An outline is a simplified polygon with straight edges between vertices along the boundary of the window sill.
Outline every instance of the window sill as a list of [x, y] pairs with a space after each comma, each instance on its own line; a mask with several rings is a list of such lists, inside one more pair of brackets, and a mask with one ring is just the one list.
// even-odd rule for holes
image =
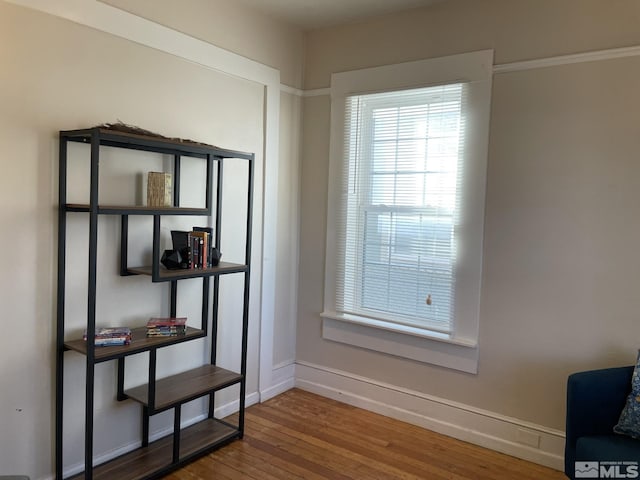
[[331, 312], [323, 312], [321, 315], [323, 319], [323, 338], [329, 340], [351, 345], [396, 356], [445, 367], [470, 373], [477, 373], [478, 357], [478, 348], [477, 341], [466, 339], [454, 338], [449, 335], [362, 317]]

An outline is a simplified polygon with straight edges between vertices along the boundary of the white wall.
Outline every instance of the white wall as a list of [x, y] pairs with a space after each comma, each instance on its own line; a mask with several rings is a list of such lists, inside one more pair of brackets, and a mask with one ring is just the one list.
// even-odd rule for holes
[[[20, 252], [33, 252], [18, 263], [4, 263], [1, 279], [2, 303], [8, 318], [18, 318], [12, 329], [12, 341], [4, 347], [0, 381], [3, 387], [0, 423], [0, 474], [23, 473], [37, 479], [49, 476], [53, 469], [53, 404], [57, 197], [57, 132], [61, 129], [81, 128], [118, 119], [170, 136], [185, 137], [229, 148], [254, 152], [262, 166], [266, 123], [275, 117], [266, 111], [264, 85], [223, 74], [148, 47], [57, 18], [0, 2], [0, 101], [3, 107], [0, 113], [2, 165], [8, 175], [2, 176], [2, 247], [15, 252], [16, 238], [20, 238]], [[120, 324], [144, 324], [148, 316], [166, 311], [166, 285], [153, 285], [139, 277], [117, 277], [115, 244], [119, 230], [116, 219], [107, 217], [100, 220], [100, 246], [105, 248], [99, 267], [99, 321]], [[139, 407], [129, 402], [117, 404], [114, 397], [115, 380], [113, 366], [109, 363], [97, 367], [97, 393], [96, 425], [100, 427], [94, 450], [97, 457], [130, 446], [139, 436]], [[261, 303], [261, 270], [263, 177], [258, 168], [254, 225], [254, 263], [250, 320], [248, 394], [258, 399], [259, 326]], [[79, 421], [83, 416], [82, 391], [83, 357], [68, 352], [66, 423], [65, 467], [74, 469], [81, 460], [82, 435]], [[102, 192], [119, 200], [137, 183], [131, 179], [160, 159], [139, 159], [137, 154], [127, 154], [127, 163], [105, 170], [113, 180]], [[160, 364], [173, 372], [199, 363], [207, 356], [203, 341], [187, 343], [160, 355]], [[73, 280], [69, 290], [69, 323], [74, 332], [80, 331], [84, 313], [84, 285]], [[223, 329], [220, 357], [229, 366], [237, 369], [237, 351], [232, 340], [238, 332]], [[145, 375], [146, 358], [130, 361], [126, 383], [140, 384]], [[81, 214], [70, 219], [70, 230], [76, 233], [70, 246], [84, 251]], [[283, 158], [295, 167], [297, 138], [281, 137], [291, 147]], [[200, 286], [181, 281], [180, 293], [199, 298]], [[71, 181], [68, 189], [73, 197], [86, 192], [84, 181]], [[283, 105], [290, 105], [283, 118], [300, 115], [294, 99], [283, 98]], [[161, 415], [152, 422], [152, 431], [162, 430], [170, 419]], [[283, 343], [282, 359], [292, 359], [293, 345]], [[233, 260], [234, 244], [223, 245], [224, 259]], [[82, 252], [71, 270], [83, 274]], [[263, 46], [272, 41], [256, 33], [252, 40]], [[283, 311], [292, 311], [271, 298], [270, 303]], [[289, 267], [279, 276], [291, 284]], [[186, 416], [198, 415], [199, 405], [193, 405]], [[268, 219], [288, 218], [272, 210]], [[291, 189], [283, 198], [295, 198], [298, 189]], [[199, 312], [188, 315], [196, 326]], [[72, 155], [78, 159], [82, 152], [74, 146]], [[280, 292], [277, 301], [292, 301]], [[233, 396], [222, 396], [221, 403], [232, 401]], [[296, 211], [284, 204], [284, 212]]]
[[275, 370], [294, 363], [295, 355], [298, 279], [299, 221], [300, 212], [299, 203], [299, 174], [300, 143], [302, 118], [302, 99], [298, 96], [282, 93], [280, 110], [281, 116], [278, 200], [280, 207], [277, 226], [278, 238], [277, 242], [276, 289], [276, 308], [274, 320], [274, 333], [273, 363]]
[[[408, 393], [404, 414], [422, 412], [428, 418], [431, 400], [456, 406], [446, 421], [468, 431], [478, 426], [460, 421], [469, 410], [519, 427], [527, 425], [555, 438], [549, 464], [560, 465], [567, 374], [577, 370], [633, 363], [640, 339], [635, 290], [640, 283], [640, 225], [635, 221], [640, 167], [637, 161], [640, 126], [635, 119], [640, 103], [637, 86], [640, 62], [639, 56], [494, 75], [487, 192], [478, 375], [470, 375], [324, 340], [321, 335], [322, 287], [324, 283], [324, 247], [328, 173], [330, 100], [327, 94], [305, 98], [301, 184], [301, 233], [298, 311], [297, 358], [300, 385], [361, 403], [366, 396], [371, 407], [385, 403], [388, 413], [397, 408], [392, 399], [399, 391]], [[331, 73], [490, 48], [494, 48], [496, 63], [500, 63], [640, 44], [637, 26], [640, 10], [637, 2], [562, 1], [452, 0], [431, 7], [343, 26], [309, 32], [305, 88], [328, 88]], [[374, 385], [387, 392], [386, 396], [367, 397]]]

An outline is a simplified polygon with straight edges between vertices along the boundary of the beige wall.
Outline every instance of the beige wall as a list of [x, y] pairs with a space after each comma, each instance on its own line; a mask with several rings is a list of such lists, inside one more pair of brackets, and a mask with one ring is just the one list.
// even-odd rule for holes
[[[635, 119], [640, 103], [637, 85], [640, 72], [640, 58], [634, 57], [494, 75], [492, 103], [480, 334], [479, 374], [470, 375], [322, 340], [321, 321], [329, 139], [329, 96], [305, 98], [301, 190], [301, 231], [297, 360], [450, 400], [552, 428], [564, 429], [565, 376], [575, 370], [633, 363], [640, 337], [635, 290], [640, 283], [640, 227], [636, 219], [638, 164], [640, 126]], [[637, 28], [640, 4], [632, 1], [566, 0], [453, 0], [423, 9], [342, 27], [309, 32], [305, 76], [306, 88], [329, 87], [330, 73], [494, 47], [496, 63], [640, 44], [640, 32]]]
[[302, 66], [304, 51], [304, 36], [302, 30], [267, 16], [234, 0], [143, 0], [100, 0], [106, 3], [190, 35], [279, 70], [281, 74], [281, 83], [296, 88], [302, 88]]
[[339, 27], [310, 31], [307, 37], [305, 79], [305, 89], [329, 87], [331, 73], [491, 48], [495, 49], [495, 64], [602, 49], [628, 46], [640, 44], [640, 32], [637, 27], [640, 17], [640, 3], [633, 0], [560, 0], [448, 0], [427, 8], [418, 9]]

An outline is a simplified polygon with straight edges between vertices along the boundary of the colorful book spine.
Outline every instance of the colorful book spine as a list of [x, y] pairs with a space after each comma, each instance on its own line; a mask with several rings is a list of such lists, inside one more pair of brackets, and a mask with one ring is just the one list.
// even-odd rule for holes
[[192, 233], [191, 237], [192, 263], [192, 268], [197, 269], [201, 268], [200, 257], [200, 245], [199, 238]]
[[[102, 328], [97, 328], [95, 333], [94, 342], [94, 346], [114, 346], [129, 345], [131, 342], [131, 330], [127, 327], [106, 327]], [[86, 329], [83, 335], [83, 340], [87, 341], [87, 332]]]
[[132, 342], [130, 337], [114, 337], [112, 338], [95, 338], [95, 346], [121, 346], [128, 345]]
[[147, 323], [147, 327], [154, 326], [168, 326], [185, 325], [188, 317], [151, 317]]
[[186, 233], [187, 252], [188, 258], [185, 262], [188, 269], [201, 269], [212, 268], [214, 260], [213, 229], [210, 227], [193, 227], [192, 231]]
[[152, 317], [147, 323], [147, 337], [160, 337], [184, 335], [186, 332], [186, 325], [187, 317]]

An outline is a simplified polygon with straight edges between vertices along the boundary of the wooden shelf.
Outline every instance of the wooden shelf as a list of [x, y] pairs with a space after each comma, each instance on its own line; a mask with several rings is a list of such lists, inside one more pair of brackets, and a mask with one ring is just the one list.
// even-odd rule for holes
[[[211, 276], [234, 273], [244, 272], [248, 269], [246, 265], [237, 264], [226, 262], [220, 262], [219, 266], [205, 269], [186, 269], [168, 270], [162, 267], [159, 269], [159, 278], [153, 278], [153, 282], [170, 281], [191, 278], [200, 278], [206, 276]], [[142, 266], [140, 267], [131, 267], [126, 270], [130, 274], [138, 274], [152, 276], [152, 266]]]
[[[96, 363], [110, 360], [146, 351], [153, 349], [183, 342], [207, 336], [203, 330], [187, 327], [185, 334], [171, 337], [146, 337], [146, 327], [131, 329], [132, 337], [131, 345], [117, 346], [103, 346], [95, 348], [95, 361]], [[64, 343], [65, 348], [87, 355], [87, 342], [79, 338], [79, 340], [71, 340]]]
[[[172, 457], [173, 439], [172, 435], [164, 437], [144, 447], [135, 450], [94, 468], [93, 475], [94, 480], [141, 480], [147, 478], [158, 478], [161, 471], [165, 473], [195, 458], [223, 445], [232, 440], [241, 437], [238, 429], [214, 419], [207, 419], [182, 430], [180, 434], [180, 459], [176, 464], [172, 463]], [[84, 472], [73, 477], [72, 480], [84, 480]]]
[[[155, 402], [153, 412], [161, 411], [189, 401], [222, 388], [241, 382], [242, 375], [214, 365], [204, 365], [194, 369], [157, 380], [155, 386]], [[125, 395], [145, 406], [149, 406], [148, 391], [148, 384], [124, 390]]]
[[[185, 207], [169, 207], [147, 206], [133, 206], [111, 205], [97, 205], [97, 213], [107, 215], [172, 215], [195, 216], [203, 216], [208, 215], [212, 212], [205, 208]], [[63, 207], [69, 212], [76, 212], [87, 213], [91, 211], [90, 204], [67, 204]]]

